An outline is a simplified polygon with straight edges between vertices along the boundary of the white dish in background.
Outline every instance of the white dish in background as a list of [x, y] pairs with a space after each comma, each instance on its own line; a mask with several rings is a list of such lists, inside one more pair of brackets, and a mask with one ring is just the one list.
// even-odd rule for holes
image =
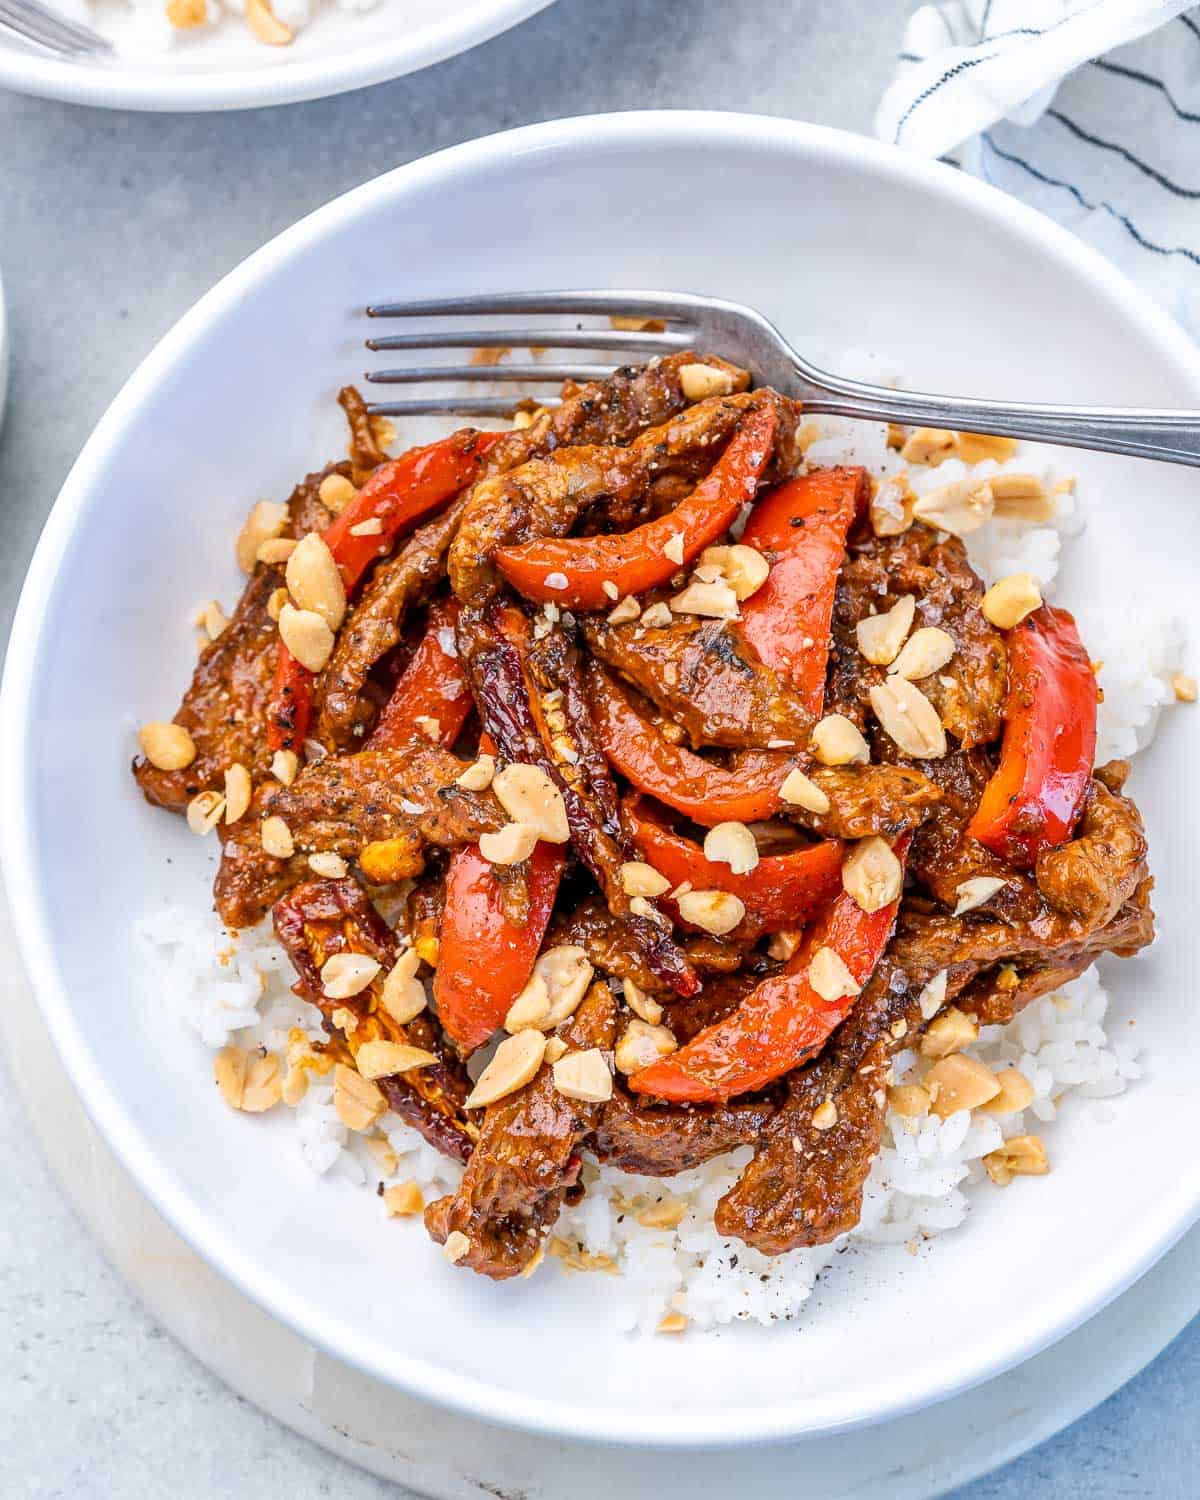
[[[821, 1433], [891, 1417], [963, 1390], [1047, 1346], [1116, 1295], [1168, 1248], [1200, 1211], [1192, 1100], [1200, 1053], [1189, 1010], [1196, 969], [1194, 723], [1179, 716], [1139, 762], [1134, 787], [1150, 827], [1162, 940], [1143, 957], [1105, 970], [1119, 1007], [1136, 1012], [1148, 1077], [1115, 1104], [1107, 1127], [1085, 1106], [1063, 1114], [1051, 1179], [981, 1196], [966, 1228], [913, 1259], [902, 1250], [844, 1257], [796, 1325], [630, 1342], [606, 1318], [606, 1277], [545, 1276], [500, 1288], [454, 1271], [413, 1227], [384, 1222], [373, 1196], [308, 1174], [285, 1120], [248, 1121], [217, 1104], [206, 1051], [179, 1031], [132, 941], [131, 920], [165, 897], [204, 901], [213, 852], [143, 805], [127, 773], [134, 719], [170, 711], [189, 668], [188, 605], [234, 587], [230, 542], [251, 499], [278, 494], [344, 442], [332, 393], [361, 368], [365, 301], [528, 286], [677, 286], [754, 303], [794, 337], [873, 347], [901, 358], [910, 380], [980, 394], [1172, 405], [1200, 400], [1200, 356], [1171, 322], [1069, 234], [972, 180], [849, 135], [781, 121], [685, 113], [601, 117], [534, 127], [444, 152], [371, 183], [304, 220], [234, 271], [169, 333], [114, 402], [67, 480], [32, 565], [12, 638], [3, 699], [3, 849], [23, 952], [56, 1044], [94, 1120], [156, 1206], [212, 1264], [305, 1337], [382, 1380], [472, 1415], [559, 1435], [693, 1447]], [[1199, 537], [1190, 471], [1079, 454], [1080, 493], [1130, 499], [1096, 506], [1065, 558], [1061, 598], [1100, 593], [1116, 606], [1137, 597], [1189, 600]], [[719, 180], [721, 211], [694, 216]]]
[[[239, 17], [229, 15], [219, 26], [181, 33], [166, 51], [146, 51], [126, 0], [97, 0], [93, 23], [100, 32], [133, 49], [105, 60], [70, 61], [27, 46], [0, 29], [0, 86], [29, 94], [107, 108], [176, 112], [248, 108], [322, 98], [408, 74], [453, 56], [492, 37], [552, 4], [554, 0], [382, 0], [370, 11], [339, 10], [334, 0], [311, 0], [316, 14], [287, 47], [272, 47], [257, 40]], [[67, 13], [82, 19], [73, 7]]]

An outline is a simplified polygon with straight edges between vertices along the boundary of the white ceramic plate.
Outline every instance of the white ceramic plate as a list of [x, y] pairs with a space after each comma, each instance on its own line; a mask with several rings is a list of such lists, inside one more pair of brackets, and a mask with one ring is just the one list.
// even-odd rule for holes
[[[21, 92], [100, 107], [160, 111], [196, 111], [259, 107], [326, 97], [417, 71], [475, 46], [552, 4], [554, 0], [384, 0], [372, 10], [360, 13], [342, 11], [326, 2], [286, 49], [260, 44], [236, 17], [182, 36], [168, 50], [158, 53], [121, 52], [109, 60], [76, 62], [53, 57], [0, 31], [0, 85]], [[122, 0], [99, 0], [96, 27], [124, 47], [134, 34], [132, 13]]]
[[[362, 364], [360, 307], [368, 300], [520, 287], [673, 285], [753, 302], [794, 335], [900, 353], [912, 380], [981, 394], [1178, 404], [1200, 400], [1200, 356], [1169, 321], [1069, 234], [966, 177], [849, 135], [779, 121], [684, 113], [601, 117], [536, 127], [454, 149], [373, 182], [311, 216], [249, 259], [182, 319], [115, 400], [68, 479], [33, 562], [13, 634], [0, 717], [5, 865], [25, 957], [57, 1046], [94, 1120], [158, 1208], [212, 1264], [303, 1335], [374, 1375], [477, 1416], [565, 1435], [693, 1446], [825, 1432], [894, 1415], [966, 1388], [1057, 1339], [1129, 1284], [1177, 1238], [1200, 1210], [1193, 1102], [1200, 1052], [1191, 1013], [1197, 968], [1195, 724], [1179, 714], [1144, 759], [1135, 786], [1152, 834], [1162, 938], [1146, 956], [1110, 968], [1109, 980], [1148, 1050], [1148, 1073], [1103, 1128], [1085, 1106], [1063, 1114], [1051, 1179], [983, 1196], [967, 1227], [915, 1259], [902, 1252], [844, 1256], [800, 1324], [635, 1342], [612, 1332], [606, 1277], [543, 1277], [500, 1288], [453, 1270], [411, 1226], [384, 1223], [372, 1194], [310, 1177], [282, 1117], [247, 1122], [217, 1102], [207, 1053], [178, 1030], [130, 938], [130, 920], [170, 895], [205, 902], [214, 849], [142, 804], [127, 773], [132, 723], [174, 705], [192, 658], [187, 612], [194, 601], [235, 591], [230, 542], [251, 499], [279, 494], [344, 441], [331, 395]], [[1079, 455], [1082, 495], [1105, 493], [1069, 556], [1063, 596], [1099, 591], [1118, 607], [1147, 595], [1189, 606], [1200, 539], [1190, 471]]]

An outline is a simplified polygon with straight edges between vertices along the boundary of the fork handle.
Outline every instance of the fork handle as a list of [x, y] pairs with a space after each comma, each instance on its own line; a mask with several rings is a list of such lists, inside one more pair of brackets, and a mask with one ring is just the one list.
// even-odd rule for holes
[[803, 369], [797, 370], [805, 410], [827, 414], [1005, 436], [1123, 454], [1200, 467], [1200, 410], [1098, 407], [1002, 402], [944, 396], [889, 389], [820, 372], [819, 384]]

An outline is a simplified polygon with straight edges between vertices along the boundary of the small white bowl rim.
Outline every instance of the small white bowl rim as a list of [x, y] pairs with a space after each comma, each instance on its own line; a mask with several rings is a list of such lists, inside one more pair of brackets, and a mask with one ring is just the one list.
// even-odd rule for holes
[[495, 36], [552, 4], [555, 0], [475, 0], [470, 8], [406, 33], [401, 28], [391, 42], [374, 35], [360, 43], [302, 60], [194, 70], [156, 67], [150, 61], [76, 62], [16, 46], [0, 46], [0, 85], [22, 93], [96, 107], [161, 112], [217, 111], [288, 104], [332, 96], [415, 72], [459, 54]]
[[8, 768], [0, 783], [0, 850], [21, 953], [57, 1049], [93, 1122], [158, 1211], [211, 1264], [274, 1316], [335, 1356], [405, 1391], [477, 1418], [557, 1438], [653, 1447], [701, 1448], [792, 1440], [885, 1421], [959, 1393], [1019, 1363], [1069, 1333], [1138, 1278], [1200, 1217], [1200, 1163], [1162, 1192], [1156, 1213], [1127, 1228], [1120, 1267], [1105, 1275], [1098, 1263], [1076, 1267], [1053, 1321], [1041, 1321], [1016, 1306], [1005, 1328], [993, 1331], [984, 1357], [967, 1341], [959, 1363], [920, 1383], [897, 1381], [894, 1399], [865, 1413], [848, 1396], [816, 1394], [751, 1411], [674, 1413], [666, 1428], [658, 1415], [608, 1409], [578, 1410], [571, 1402], [524, 1395], [441, 1367], [347, 1331], [314, 1300], [292, 1293], [240, 1248], [221, 1221], [189, 1199], [170, 1167], [101, 1074], [72, 1013], [50, 938], [30, 817], [29, 715], [47, 606], [58, 564], [80, 515], [97, 502], [90, 477], [120, 445], [136, 414], [212, 320], [244, 300], [286, 262], [377, 198], [453, 178], [461, 170], [500, 164], [516, 155], [578, 147], [737, 145], [771, 151], [818, 152], [846, 167], [866, 167], [921, 189], [959, 200], [984, 220], [1003, 222], [1064, 263], [1101, 297], [1131, 302], [1163, 358], [1200, 388], [1200, 353], [1175, 322], [1100, 255], [1042, 215], [966, 174], [837, 129], [772, 118], [710, 111], [650, 111], [572, 118], [513, 130], [453, 147], [385, 174], [328, 203], [264, 245], [202, 297], [160, 341], [118, 393], [76, 461], [50, 513], [28, 572], [14, 622], [0, 697], [0, 759]]

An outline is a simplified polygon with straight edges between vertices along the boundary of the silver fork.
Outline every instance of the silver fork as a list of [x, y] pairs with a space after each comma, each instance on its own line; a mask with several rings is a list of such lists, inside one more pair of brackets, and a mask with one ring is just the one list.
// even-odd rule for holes
[[44, 49], [68, 57], [102, 56], [112, 51], [111, 43], [94, 31], [59, 14], [36, 0], [0, 0], [0, 27], [8, 30]]
[[[844, 378], [818, 368], [794, 349], [774, 325], [750, 306], [687, 293], [582, 290], [495, 294], [368, 306], [370, 318], [439, 318], [535, 316], [578, 317], [611, 316], [661, 320], [667, 327], [660, 333], [582, 327], [444, 328], [370, 338], [366, 345], [377, 352], [513, 347], [605, 351], [627, 362], [690, 348], [722, 356], [750, 370], [756, 384], [766, 384], [802, 401], [808, 412], [1015, 437], [1200, 466], [1200, 411], [1183, 409], [1109, 408], [977, 400], [895, 390]], [[527, 386], [570, 379], [581, 382], [604, 378], [615, 367], [607, 363], [537, 363], [400, 367], [368, 372], [368, 383], [403, 385], [502, 381]], [[512, 415], [522, 398], [464, 393], [374, 403], [369, 409], [379, 415], [460, 414], [478, 416]], [[539, 405], [558, 404], [538, 397]]]

